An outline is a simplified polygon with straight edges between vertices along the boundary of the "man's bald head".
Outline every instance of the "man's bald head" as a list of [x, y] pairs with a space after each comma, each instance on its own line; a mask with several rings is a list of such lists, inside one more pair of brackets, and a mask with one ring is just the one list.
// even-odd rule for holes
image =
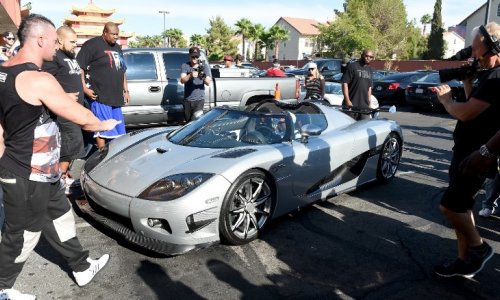
[[106, 42], [110, 45], [114, 45], [118, 39], [119, 35], [119, 30], [118, 25], [112, 22], [107, 22], [104, 27], [103, 32], [103, 37]]
[[73, 57], [75, 56], [75, 52], [77, 45], [77, 35], [75, 31], [70, 27], [66, 26], [62, 26], [57, 29], [58, 42], [59, 44], [59, 49], [66, 53], [69, 57]]

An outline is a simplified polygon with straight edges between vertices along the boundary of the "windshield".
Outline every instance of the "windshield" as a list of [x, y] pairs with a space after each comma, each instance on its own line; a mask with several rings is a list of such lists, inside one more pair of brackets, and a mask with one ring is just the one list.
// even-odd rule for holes
[[262, 145], [280, 143], [290, 139], [292, 122], [289, 116], [284, 113], [273, 113], [249, 112], [219, 108], [215, 108], [196, 121], [190, 123], [169, 135], [168, 138], [172, 143], [193, 147], [210, 148], [229, 148], [252, 145]]
[[328, 94], [333, 94], [342, 95], [342, 89], [341, 84], [329, 83], [325, 83], [325, 93]]

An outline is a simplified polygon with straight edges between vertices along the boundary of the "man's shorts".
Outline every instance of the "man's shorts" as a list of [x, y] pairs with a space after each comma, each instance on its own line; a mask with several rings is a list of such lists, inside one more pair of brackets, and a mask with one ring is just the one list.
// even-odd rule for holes
[[449, 185], [441, 200], [441, 205], [451, 211], [458, 213], [465, 213], [469, 210], [472, 210], [474, 205], [474, 197], [481, 187], [486, 177], [470, 176], [466, 176], [459, 172], [459, 165], [467, 155], [457, 155], [454, 151], [449, 170]]
[[61, 135], [61, 144], [60, 161], [66, 162], [70, 162], [75, 159], [81, 158], [85, 156], [83, 138], [81, 127], [69, 121], [65, 120], [58, 120], [58, 124]]

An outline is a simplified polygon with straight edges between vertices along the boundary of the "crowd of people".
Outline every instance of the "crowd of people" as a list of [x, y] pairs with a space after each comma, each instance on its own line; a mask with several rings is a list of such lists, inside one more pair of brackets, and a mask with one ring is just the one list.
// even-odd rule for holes
[[[2, 140], [0, 144], [0, 178], [5, 216], [0, 215], [0, 299], [35, 299], [35, 296], [19, 292], [12, 287], [42, 234], [65, 259], [72, 270], [73, 277], [79, 286], [87, 285], [109, 260], [108, 253], [94, 260], [78, 241], [72, 209], [65, 194], [65, 188], [73, 183], [68, 170], [72, 161], [85, 155], [82, 130], [93, 132], [96, 148], [103, 149], [108, 141], [124, 134], [125, 128], [121, 107], [130, 101], [126, 76], [126, 67], [121, 48], [117, 43], [119, 28], [115, 23], [106, 23], [102, 35], [88, 40], [76, 55], [77, 35], [73, 29], [63, 26], [56, 29], [50, 20], [40, 15], [33, 14], [23, 19], [19, 29], [17, 42], [13, 32], [5, 32], [2, 37], [0, 75], [0, 129]], [[453, 101], [449, 86], [442, 85], [432, 89], [449, 114], [458, 120], [454, 133], [453, 155], [449, 171], [450, 181], [440, 205], [441, 211], [454, 227], [458, 244], [457, 257], [452, 264], [437, 265], [433, 272], [444, 277], [462, 276], [469, 278], [480, 272], [493, 253], [492, 247], [481, 238], [475, 226], [473, 212], [474, 196], [486, 180], [487, 199], [478, 215], [486, 217], [495, 214], [500, 186], [498, 164], [500, 152], [500, 103], [496, 90], [500, 82], [500, 26], [495, 23], [490, 23], [476, 30], [472, 46], [472, 56], [478, 60], [481, 67], [476, 77], [463, 80], [468, 101], [461, 103]], [[187, 122], [197, 119], [202, 114], [205, 101], [205, 89], [212, 81], [208, 65], [200, 62], [200, 49], [192, 46], [189, 50], [189, 60], [181, 65], [180, 82], [184, 84], [184, 114]], [[348, 65], [341, 80], [345, 106], [365, 108], [370, 106], [372, 75], [370, 64], [374, 57], [373, 50], [364, 50], [360, 59]], [[325, 81], [314, 62], [307, 64], [308, 73], [305, 82], [307, 100], [322, 99], [325, 92]], [[241, 55], [234, 57], [227, 55], [224, 59], [224, 68], [236, 68], [241, 66]], [[273, 60], [273, 67], [266, 71], [268, 76], [285, 77], [278, 60]]]

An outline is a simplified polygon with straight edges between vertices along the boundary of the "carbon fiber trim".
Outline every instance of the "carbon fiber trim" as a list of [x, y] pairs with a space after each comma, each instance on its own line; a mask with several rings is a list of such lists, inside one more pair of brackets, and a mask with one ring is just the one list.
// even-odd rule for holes
[[[151, 251], [168, 256], [180, 255], [196, 249], [204, 248], [209, 246], [214, 243], [209, 243], [194, 245], [178, 245], [172, 244], [159, 240], [151, 238], [138, 234], [126, 226], [95, 211], [91, 206], [87, 200], [76, 200], [76, 203], [80, 210], [102, 225], [116, 233], [132, 244], [136, 245]], [[98, 205], [94, 203], [91, 205]]]

